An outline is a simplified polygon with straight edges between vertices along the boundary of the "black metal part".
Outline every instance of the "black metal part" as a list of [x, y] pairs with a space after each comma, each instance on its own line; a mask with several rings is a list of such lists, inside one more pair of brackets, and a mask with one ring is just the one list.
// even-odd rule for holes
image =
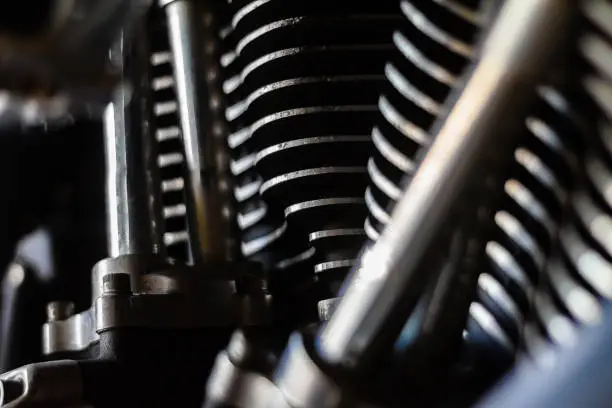
[[227, 74], [224, 86], [229, 106], [226, 115], [230, 122], [228, 142], [233, 154], [232, 171], [237, 181], [235, 195], [238, 205], [238, 224], [242, 231], [242, 253], [247, 258], [263, 262], [271, 272], [273, 291], [287, 298], [287, 309], [293, 309], [290, 319], [299, 320], [298, 306], [302, 304], [309, 310], [307, 318], [316, 318], [315, 301], [333, 297], [346, 273], [353, 264], [364, 238], [363, 223], [366, 212], [363, 196], [367, 179], [366, 163], [370, 148], [370, 133], [376, 113], [376, 99], [384, 81], [382, 68], [392, 52], [391, 40], [393, 27], [401, 21], [397, 1], [389, 0], [359, 4], [349, 1], [301, 1], [281, 2], [257, 2], [239, 1], [231, 4], [233, 18], [224, 38], [228, 50], [221, 60]]
[[154, 407], [164, 407], [173, 406], [179, 401], [184, 407], [199, 407], [203, 399], [203, 387], [216, 355], [227, 343], [230, 333], [227, 329], [171, 330], [138, 329], [125, 328], [107, 331], [101, 334], [99, 351], [94, 360], [78, 362], [83, 378], [84, 400], [97, 407], [130, 407], [143, 404]]
[[57, 0], [33, 0], [14, 4], [14, 7], [2, 13], [0, 17], [0, 32], [14, 36], [18, 38], [25, 37], [35, 37], [48, 29], [52, 22], [54, 12], [57, 5]]

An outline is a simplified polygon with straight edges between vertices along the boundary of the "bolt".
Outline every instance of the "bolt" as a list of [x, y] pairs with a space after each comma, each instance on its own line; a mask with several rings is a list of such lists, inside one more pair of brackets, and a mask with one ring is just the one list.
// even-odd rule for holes
[[54, 301], [47, 304], [47, 321], [49, 322], [60, 321], [65, 320], [70, 317], [74, 314], [75, 306], [73, 302], [65, 301]]
[[130, 275], [123, 273], [113, 273], [103, 276], [103, 294], [122, 294], [131, 293], [131, 288]]

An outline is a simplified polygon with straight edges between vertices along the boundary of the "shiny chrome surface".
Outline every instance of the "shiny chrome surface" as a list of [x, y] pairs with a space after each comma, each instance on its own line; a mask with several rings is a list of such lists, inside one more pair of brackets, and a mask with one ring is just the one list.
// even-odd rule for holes
[[[160, 200], [161, 186], [158, 170], [155, 143], [149, 127], [148, 88], [147, 73], [148, 55], [146, 46], [140, 41], [133, 44], [122, 38], [111, 51], [111, 56], [116, 63], [124, 69], [124, 78], [133, 82], [131, 89], [123, 87], [116, 91], [112, 103], [107, 106], [104, 117], [106, 167], [107, 219], [109, 254], [115, 256], [130, 254], [165, 253], [163, 242], [163, 225]], [[123, 60], [127, 53], [133, 53], [134, 57], [128, 63]]]
[[184, 146], [186, 168], [185, 181], [186, 205], [191, 253], [194, 263], [201, 263], [205, 260], [224, 257], [223, 240], [216, 236], [222, 215], [214, 183], [215, 177], [215, 166], [212, 153], [203, 139], [211, 136], [203, 133], [202, 108], [200, 97], [202, 82], [198, 73], [200, 57], [196, 37], [195, 6], [189, 1], [182, 0], [172, 2], [165, 7], [168, 23], [176, 92], [178, 97], [178, 106], [181, 128], [181, 134]]

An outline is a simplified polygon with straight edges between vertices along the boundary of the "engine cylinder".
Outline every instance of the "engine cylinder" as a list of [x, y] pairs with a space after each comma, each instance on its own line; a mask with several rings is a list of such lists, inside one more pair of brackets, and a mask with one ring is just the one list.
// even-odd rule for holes
[[367, 183], [367, 161], [371, 149], [370, 134], [377, 112], [376, 101], [384, 83], [383, 66], [392, 54], [392, 30], [401, 20], [396, 0], [361, 3], [347, 1], [293, 1], [259, 0], [234, 4], [233, 20], [225, 41], [234, 45], [221, 61], [230, 74], [224, 86], [229, 103], [226, 115], [233, 129], [227, 141], [233, 152], [232, 172], [238, 181], [235, 193], [239, 206], [238, 223], [242, 231], [242, 252], [248, 258], [261, 261], [280, 276], [289, 268], [300, 264], [321, 283], [320, 297], [332, 297], [345, 274], [352, 265], [365, 238], [363, 227], [366, 210], [363, 194]]

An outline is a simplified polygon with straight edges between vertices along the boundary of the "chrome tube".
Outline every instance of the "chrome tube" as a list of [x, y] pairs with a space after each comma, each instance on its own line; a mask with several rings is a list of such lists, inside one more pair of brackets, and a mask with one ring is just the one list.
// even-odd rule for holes
[[356, 367], [388, 338], [393, 336], [417, 302], [428, 277], [422, 261], [448, 217], [455, 202], [459, 199], [468, 180], [478, 177], [478, 166], [483, 162], [487, 150], [508, 144], [519, 134], [517, 127], [526, 115], [535, 86], [540, 81], [566, 39], [575, 5], [573, 0], [510, 0], [505, 3], [483, 46], [481, 58], [447, 118], [440, 127], [434, 142], [422, 165], [396, 207], [391, 222], [375, 246], [364, 254], [358, 268], [345, 286], [345, 295], [331, 319], [320, 331], [317, 342], [318, 354], [329, 363]]
[[[109, 256], [113, 257], [130, 254], [159, 254], [163, 256], [165, 252], [163, 241], [163, 224], [159, 172], [157, 166], [157, 151], [155, 142], [148, 126], [151, 109], [147, 104], [152, 100], [146, 95], [149, 91], [148, 73], [148, 52], [142, 41], [138, 41], [131, 47], [132, 57], [129, 66], [122, 66], [124, 79], [129, 83], [130, 87], [121, 87], [116, 91], [112, 102], [107, 106], [104, 116], [105, 149], [106, 161], [107, 232]], [[110, 54], [117, 64], [123, 65], [123, 55], [127, 54], [127, 45], [120, 41]]]
[[214, 152], [208, 146], [209, 135], [204, 133], [202, 120], [203, 104], [209, 101], [199, 99], [205, 88], [202, 78], [205, 72], [198, 73], [200, 57], [199, 42], [195, 38], [196, 29], [195, 8], [191, 1], [184, 0], [162, 1], [168, 21], [168, 30], [173, 58], [175, 85], [178, 101], [181, 132], [184, 146], [186, 167], [186, 202], [191, 255], [195, 264], [211, 258], [222, 258], [225, 252], [221, 235], [222, 213], [215, 174]]

